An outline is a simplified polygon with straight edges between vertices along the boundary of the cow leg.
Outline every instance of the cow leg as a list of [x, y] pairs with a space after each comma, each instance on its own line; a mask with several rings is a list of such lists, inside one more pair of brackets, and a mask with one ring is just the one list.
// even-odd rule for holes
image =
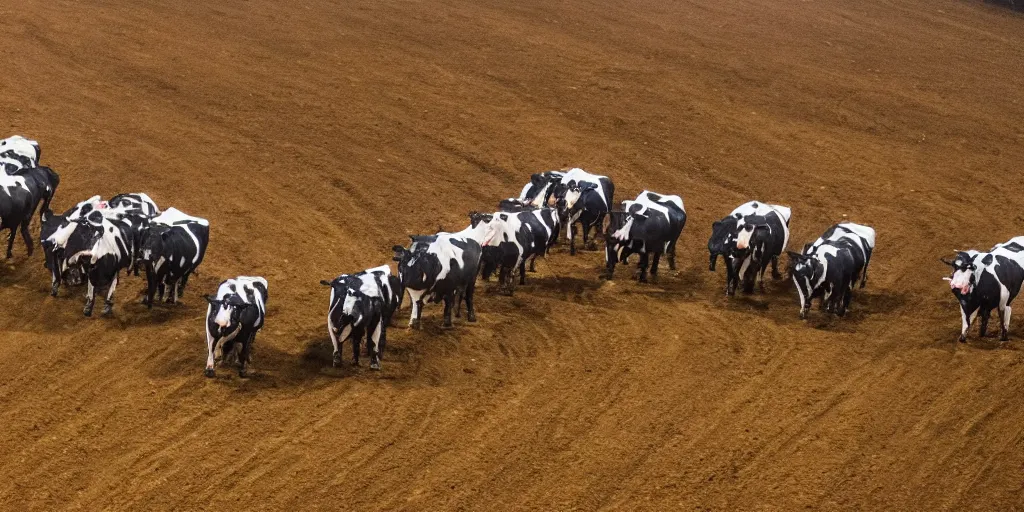
[[328, 330], [331, 340], [333, 348], [332, 359], [332, 366], [337, 368], [341, 363], [340, 344], [338, 338], [333, 322], [329, 316], [328, 318]]
[[110, 283], [104, 305], [103, 316], [109, 316], [112, 314], [113, 302], [113, 297], [118, 283], [118, 279], [119, 273], [114, 275], [114, 277], [111, 283]]
[[146, 276], [147, 280], [147, 286], [146, 295], [144, 298], [143, 302], [150, 310], [152, 307], [154, 298], [157, 288], [157, 281], [156, 272], [147, 266]]
[[463, 298], [463, 293], [460, 291], [456, 291], [455, 294], [456, 301], [455, 303], [455, 307], [454, 318], [461, 318], [461, 314]]
[[[600, 229], [600, 224], [594, 223], [584, 224], [584, 243], [587, 250], [597, 250], [597, 244], [595, 239]], [[596, 228], [594, 238], [589, 237], [592, 226]]]
[[380, 358], [379, 360], [381, 335], [383, 329], [383, 325], [382, 321], [378, 321], [376, 328], [368, 332], [367, 343], [367, 348], [370, 355], [370, 370], [380, 370]]
[[206, 335], [207, 333], [208, 356], [204, 373], [205, 376], [211, 378], [215, 376], [215, 372], [214, 368], [215, 362], [215, 349], [217, 344], [217, 340], [212, 335], [209, 331], [209, 326], [207, 325]]
[[773, 279], [777, 280], [781, 278], [782, 276], [778, 268], [778, 260], [779, 256], [772, 256], [771, 262], [772, 270], [772, 275]]
[[526, 285], [526, 277], [525, 279], [526, 271], [526, 262], [527, 258], [523, 257], [520, 261], [519, 268], [519, 285]]
[[477, 321], [476, 317], [474, 304], [475, 284], [475, 280], [472, 280], [467, 286], [465, 290], [465, 297], [467, 309], [467, 321], [472, 323]]
[[28, 256], [32, 256], [34, 252], [34, 246], [29, 227], [31, 219], [31, 215], [26, 219], [25, 219], [21, 225], [21, 233], [24, 241], [26, 245], [27, 251]]
[[[568, 236], [570, 240], [570, 256], [576, 255], [575, 236], [576, 235], [574, 227], [574, 223], [570, 222], [567, 229]], [[10, 257], [10, 248], [8, 252], [8, 257]]]
[[353, 353], [353, 359], [352, 366], [359, 366], [359, 353], [364, 332], [363, 328], [353, 330], [351, 338], [351, 342]]
[[15, 227], [10, 228], [10, 231], [8, 239], [8, 244], [7, 249], [6, 258], [9, 259], [13, 257], [13, 246], [15, 238], [17, 233], [17, 226], [13, 226]]
[[969, 313], [961, 305], [962, 323], [962, 331], [958, 341], [962, 343], [966, 343], [966, 336], [971, 324], [976, 316], [976, 310]]
[[658, 283], [658, 267], [661, 255], [661, 253], [654, 253], [653, 257], [653, 261], [651, 262], [650, 279], [652, 283]]
[[423, 306], [424, 304], [422, 300], [417, 300], [413, 302], [412, 309], [412, 319], [410, 325], [414, 328], [419, 329], [421, 326], [421, 317]]
[[239, 357], [239, 377], [245, 378], [249, 377], [249, 366], [252, 348], [256, 332], [254, 331], [249, 334], [247, 338], [242, 340], [241, 353]]
[[1000, 341], [1005, 342], [1009, 340], [1008, 335], [1008, 330], [1012, 309], [1008, 304], [1004, 309], [1006, 311], [1000, 310], [1001, 330], [1001, 334]]
[[163, 303], [165, 294], [165, 285], [163, 277], [156, 277], [157, 281], [158, 301]]
[[[982, 309], [980, 313], [980, 327], [979, 336], [982, 338], [986, 337], [988, 328], [988, 325], [991, 313], [991, 309]], [[1002, 315], [1000, 311], [1000, 319], [1002, 319]]]
[[167, 282], [168, 292], [165, 302], [168, 304], [175, 304], [177, 295], [178, 283], [178, 279], [174, 278], [169, 278]]
[[454, 293], [449, 293], [444, 296], [443, 300], [444, 304], [443, 323], [442, 328], [449, 329], [453, 327], [452, 320], [452, 310], [454, 299]]
[[180, 286], [177, 291], [177, 297], [180, 298], [182, 297], [189, 278], [192, 272], [193, 271], [189, 270], [183, 275], [181, 279]]
[[385, 319], [383, 319], [380, 328], [380, 332], [378, 348], [378, 355], [377, 353], [378, 360], [381, 360], [385, 351], [387, 342], [387, 328], [389, 322]]
[[667, 256], [670, 270], [674, 271], [677, 269], [676, 264], [676, 255], [675, 251], [677, 240], [673, 239], [668, 245], [667, 250]]
[[649, 253], [645, 251], [640, 254], [640, 260], [638, 264], [639, 272], [638, 281], [641, 283], [648, 283], [647, 275], [647, 271], [649, 260]]
[[535, 265], [538, 254], [534, 254], [531, 259], [530, 262], [529, 272], [533, 273], [537, 272], [536, 271]]
[[51, 258], [51, 290], [50, 295], [53, 297], [57, 297], [60, 284], [61, 280], [61, 275], [59, 265], [55, 260], [55, 258]]
[[87, 285], [86, 305], [83, 310], [84, 317], [91, 317], [94, 305], [95, 295], [95, 288], [90, 278]]

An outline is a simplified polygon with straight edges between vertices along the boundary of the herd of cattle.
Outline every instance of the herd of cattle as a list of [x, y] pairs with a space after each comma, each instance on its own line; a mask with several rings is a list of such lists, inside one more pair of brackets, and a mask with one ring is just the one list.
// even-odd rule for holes
[[[388, 264], [320, 282], [331, 289], [327, 322], [335, 365], [341, 364], [342, 343], [351, 341], [354, 364], [358, 364], [363, 337], [371, 368], [379, 370], [389, 325], [407, 293], [411, 301], [410, 327], [419, 328], [424, 303], [444, 303], [443, 326], [449, 329], [465, 303], [467, 321], [475, 323], [474, 293], [478, 274], [486, 280], [497, 272], [498, 289], [509, 296], [534, 268], [537, 257], [545, 257], [565, 227], [570, 255], [576, 255], [577, 229], [587, 250], [597, 250], [597, 236], [604, 235], [605, 279], [613, 279], [615, 267], [636, 253], [638, 282], [656, 281], [662, 255], [675, 270], [675, 246], [688, 220], [681, 197], [644, 191], [615, 210], [613, 180], [577, 168], [533, 174], [518, 197], [501, 200], [495, 213], [470, 212], [469, 226], [461, 231], [412, 236], [409, 247], [393, 246], [397, 277]], [[162, 211], [146, 193], [119, 194], [104, 202], [99, 195], [80, 202], [59, 215], [49, 208], [60, 181], [58, 173], [39, 164], [41, 151], [37, 142], [16, 135], [0, 141], [0, 230], [9, 229], [7, 255], [10, 259], [17, 232], [21, 231], [30, 257], [34, 249], [29, 224], [39, 209], [41, 243], [52, 279], [50, 295], [57, 296], [60, 286], [87, 286], [84, 315], [91, 316], [97, 291], [105, 293], [103, 315], [110, 315], [121, 271], [137, 277], [144, 268], [148, 287], [142, 302], [151, 308], [155, 301], [177, 302], [205, 255], [209, 239], [209, 221], [171, 208]], [[770, 265], [774, 279], [780, 279], [779, 258], [785, 251], [789, 259], [789, 274], [799, 296], [800, 318], [806, 318], [813, 298], [819, 298], [823, 310], [843, 317], [849, 306], [856, 283], [863, 289], [875, 244], [874, 229], [850, 222], [835, 224], [799, 252], [788, 251], [791, 208], [751, 200], [713, 224], [708, 246], [712, 272], [720, 255], [726, 266], [725, 294], [732, 296], [741, 285], [746, 294], [764, 288], [764, 275]], [[1024, 282], [1024, 237], [1017, 237], [986, 252], [959, 251], [953, 261], [941, 260], [953, 268], [950, 284], [962, 311], [962, 342], [975, 317], [980, 314], [983, 337], [992, 309], [999, 311], [1002, 340], [1006, 341], [1012, 302]], [[268, 283], [263, 277], [242, 276], [222, 282], [213, 296], [208, 296], [206, 324], [208, 355], [205, 374], [212, 377], [217, 360], [235, 360], [243, 377], [247, 374], [253, 342], [265, 319]]]

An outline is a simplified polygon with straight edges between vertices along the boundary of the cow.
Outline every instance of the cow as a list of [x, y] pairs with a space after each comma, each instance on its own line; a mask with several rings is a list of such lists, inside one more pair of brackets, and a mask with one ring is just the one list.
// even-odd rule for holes
[[756, 201], [751, 201], [738, 207], [728, 216], [713, 223], [711, 236], [708, 242], [708, 248], [710, 256], [709, 271], [715, 271], [716, 261], [720, 254], [725, 261], [727, 274], [726, 295], [733, 295], [741, 282], [745, 292], [752, 293], [756, 277], [760, 279], [760, 289], [764, 289], [764, 273], [770, 263], [774, 279], [779, 279], [778, 258], [783, 252], [788, 244], [789, 236], [789, 222], [791, 211], [788, 207], [767, 204]]
[[9, 259], [13, 257], [13, 244], [18, 231], [20, 230], [29, 256], [33, 254], [34, 247], [29, 228], [32, 217], [44, 193], [38, 181], [32, 176], [0, 174], [0, 230], [9, 229], [6, 257]]
[[668, 253], [675, 266], [672, 251], [686, 223], [686, 215], [681, 198], [677, 196], [665, 196], [644, 190], [635, 201], [624, 201], [627, 211], [609, 213], [610, 219], [605, 238], [606, 279], [613, 279], [615, 265], [619, 262], [626, 263], [628, 256], [634, 253], [641, 255], [638, 264], [638, 281], [642, 283], [648, 282], [647, 273], [650, 267], [651, 280], [656, 282], [659, 262], [662, 255]]
[[[623, 211], [635, 211], [644, 214], [648, 209], [652, 209], [670, 218], [670, 224], [679, 230], [672, 237], [664, 252], [668, 259], [670, 270], [676, 270], [675, 250], [678, 239], [686, 223], [686, 216], [684, 204], [682, 198], [676, 195], [664, 195], [647, 190], [643, 190], [634, 200], [626, 200], [622, 202]], [[627, 264], [626, 256], [620, 263]]]
[[514, 295], [515, 273], [519, 270], [521, 281], [524, 277], [526, 257], [532, 255], [534, 238], [530, 225], [522, 223], [517, 214], [507, 212], [485, 213], [470, 212], [471, 229], [481, 223], [491, 225], [495, 232], [495, 236], [489, 245], [482, 247], [480, 268], [485, 281], [496, 271], [498, 272], [499, 290], [509, 296]]
[[849, 222], [834, 224], [820, 237], [814, 242], [805, 246], [804, 254], [808, 254], [827, 241], [837, 241], [841, 239], [848, 239], [852, 245], [851, 252], [857, 262], [857, 266], [863, 270], [857, 278], [860, 282], [860, 288], [864, 288], [866, 284], [868, 268], [875, 245], [875, 230], [870, 227]]
[[[10, 137], [0, 140], [0, 158], [3, 164], [11, 164], [19, 168], [33, 167], [37, 166], [41, 155], [40, 147], [36, 141], [28, 139], [19, 135], [15, 135]], [[14, 169], [8, 168], [8, 172]]]
[[51, 273], [51, 296], [56, 297], [61, 283], [72, 285], [81, 284], [83, 273], [81, 267], [77, 265], [70, 268], [66, 268], [65, 247], [72, 230], [77, 226], [77, 221], [100, 206], [102, 202], [98, 195], [79, 203], [62, 214], [55, 214], [48, 206], [43, 208], [40, 215], [40, 239], [44, 252], [44, 265]]
[[[530, 263], [528, 272], [536, 272], [535, 264], [537, 257], [546, 257], [551, 247], [556, 243], [561, 225], [561, 220], [556, 209], [550, 208], [539, 208], [535, 206], [504, 200], [499, 205], [500, 212], [515, 213], [522, 224], [528, 225], [533, 236], [532, 247], [524, 255], [524, 263], [528, 257]], [[520, 270], [520, 284], [525, 284], [525, 273]]]
[[961, 309], [962, 327], [959, 342], [966, 342], [968, 329], [980, 312], [981, 317], [980, 337], [986, 336], [989, 318], [992, 310], [997, 309], [1000, 322], [1000, 342], [1008, 341], [1008, 329], [1012, 311], [1011, 304], [1020, 291], [1024, 278], [1024, 237], [1015, 237], [1009, 241], [996, 245], [987, 253], [975, 251], [958, 251], [952, 261], [939, 258], [944, 263], [952, 267], [952, 275], [945, 279], [949, 281], [952, 292], [957, 299]]
[[605, 216], [611, 209], [614, 193], [614, 184], [608, 177], [592, 174], [577, 168], [573, 168], [564, 174], [561, 181], [555, 188], [554, 193], [556, 204], [567, 230], [567, 237], [570, 241], [570, 255], [575, 255], [575, 223], [580, 222], [582, 226], [584, 246], [591, 250], [596, 249], [596, 242], [589, 238], [589, 229], [595, 225], [598, 231], [594, 234], [600, 234]]
[[481, 222], [458, 233], [439, 233], [435, 235], [411, 235], [412, 243], [408, 249], [398, 244], [393, 246], [394, 255], [393, 260], [398, 262], [398, 274], [402, 286], [410, 296], [412, 307], [409, 326], [418, 329], [424, 301], [435, 303], [443, 299], [445, 305], [443, 328], [452, 328], [451, 314], [452, 307], [457, 306], [463, 298], [467, 307], [467, 321], [476, 322], [473, 298], [476, 278], [479, 268], [482, 250], [496, 234], [492, 224]]
[[372, 370], [380, 370], [380, 361], [386, 346], [386, 332], [393, 315], [400, 307], [404, 292], [400, 279], [391, 273], [390, 266], [384, 265], [351, 275], [343, 274], [331, 281], [321, 280], [321, 284], [331, 287], [330, 305], [328, 315], [328, 329], [333, 345], [333, 366], [337, 367], [342, 363], [341, 348], [345, 340], [351, 339], [353, 350], [353, 364], [359, 366], [360, 341], [365, 334], [367, 354], [371, 359], [370, 366]]
[[548, 171], [543, 173], [536, 173], [531, 176], [531, 181], [524, 186], [518, 199], [524, 204], [541, 207], [548, 206], [556, 186], [560, 183], [565, 174], [560, 171]]
[[800, 319], [806, 319], [813, 298], [820, 297], [823, 309], [841, 317], [845, 315], [852, 298], [853, 287], [863, 270], [864, 259], [859, 256], [861, 248], [856, 241], [848, 237], [837, 237], [823, 241], [818, 246], [806, 245], [804, 254], [788, 251], [790, 262], [790, 274], [798, 292], [800, 303]]
[[264, 325], [268, 295], [268, 281], [262, 277], [240, 276], [222, 281], [214, 297], [204, 296], [208, 303], [206, 318], [206, 328], [208, 355], [204, 375], [210, 378], [215, 377], [215, 365], [217, 360], [237, 359], [239, 366], [239, 376], [244, 378], [248, 376], [252, 349], [255, 337]]
[[80, 265], [85, 269], [88, 287], [86, 303], [82, 313], [87, 317], [92, 315], [97, 290], [107, 288], [103, 315], [108, 317], [112, 312], [114, 295], [119, 279], [120, 271], [129, 267], [135, 258], [137, 248], [134, 244], [135, 232], [139, 227], [131, 216], [104, 215], [101, 210], [94, 210], [84, 217], [75, 222], [75, 226], [58, 229], [54, 237], [62, 237], [64, 241], [65, 261], [62, 266], [66, 267]]
[[190, 216], [172, 207], [149, 220], [147, 228], [143, 230], [138, 260], [145, 266], [148, 286], [146, 296], [143, 302], [148, 308], [152, 308], [155, 295], [159, 289], [159, 300], [164, 300], [165, 286], [170, 289], [166, 302], [172, 305], [182, 296], [189, 277], [203, 261], [209, 239], [209, 222], [205, 219]]

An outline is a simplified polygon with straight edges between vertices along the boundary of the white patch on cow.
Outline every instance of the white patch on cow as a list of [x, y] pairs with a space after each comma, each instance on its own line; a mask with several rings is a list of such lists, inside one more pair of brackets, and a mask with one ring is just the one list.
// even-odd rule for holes
[[416, 319], [419, 312], [419, 303], [422, 299], [423, 295], [425, 294], [426, 290], [414, 290], [410, 288], [406, 288], [411, 301], [411, 313], [409, 325], [413, 325]]
[[63, 227], [58, 228], [47, 240], [55, 246], [61, 248], [66, 247], [67, 242], [70, 237], [78, 226], [77, 222], [72, 222]]
[[625, 241], [629, 239], [629, 234], [633, 224], [633, 217], [631, 214], [621, 228], [612, 233], [612, 237], [619, 240]]
[[[438, 257], [441, 266], [441, 270], [435, 278], [439, 281], [445, 278], [451, 272], [451, 262], [453, 259], [458, 262], [462, 261], [463, 250], [450, 242], [454, 235], [441, 235], [428, 247], [428, 251]], [[489, 227], [488, 232], [490, 233], [480, 245], [485, 245], [493, 238], [495, 229], [494, 227]]]
[[152, 219], [151, 222], [170, 226], [181, 222], [194, 222], [204, 226], [209, 226], [209, 222], [205, 219], [188, 215], [173, 207], [171, 207]]
[[738, 250], [743, 250], [748, 248], [754, 229], [741, 229], [737, 235], [736, 246]]
[[230, 325], [231, 319], [232, 307], [227, 305], [221, 305], [215, 317], [215, 323], [222, 328], [226, 328]]

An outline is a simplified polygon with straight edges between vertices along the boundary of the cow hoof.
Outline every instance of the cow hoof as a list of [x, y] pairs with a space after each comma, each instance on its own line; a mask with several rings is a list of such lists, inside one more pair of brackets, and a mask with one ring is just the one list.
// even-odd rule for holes
[[359, 367], [360, 365], [359, 361], [356, 360], [351, 363], [353, 367]]
[[371, 370], [380, 371], [380, 364], [378, 363], [371, 363], [370, 368]]
[[105, 306], [102, 313], [102, 316], [107, 317], [111, 316], [112, 314], [112, 306]]
[[475, 323], [477, 320], [475, 313], [470, 315], [467, 315], [467, 321], [471, 323]]
[[1004, 342], [1008, 342], [1009, 340], [1010, 339], [1006, 336], [1004, 336], [1000, 338], [1000, 342], [1002, 343]]
[[958, 339], [959, 342], [962, 343], [966, 343], [966, 337], [961, 335]]
[[454, 325], [450, 323], [444, 323], [441, 328], [444, 330], [449, 330], [454, 329]]
[[91, 317], [92, 315], [92, 308], [90, 307], [88, 307], [83, 310], [83, 315], [86, 317]]
[[204, 373], [205, 377], [210, 378], [216, 377], [215, 376], [215, 370], [212, 368], [205, 368]]
[[249, 370], [240, 370], [239, 373], [239, 377], [242, 378], [247, 378], [251, 375], [250, 374]]

